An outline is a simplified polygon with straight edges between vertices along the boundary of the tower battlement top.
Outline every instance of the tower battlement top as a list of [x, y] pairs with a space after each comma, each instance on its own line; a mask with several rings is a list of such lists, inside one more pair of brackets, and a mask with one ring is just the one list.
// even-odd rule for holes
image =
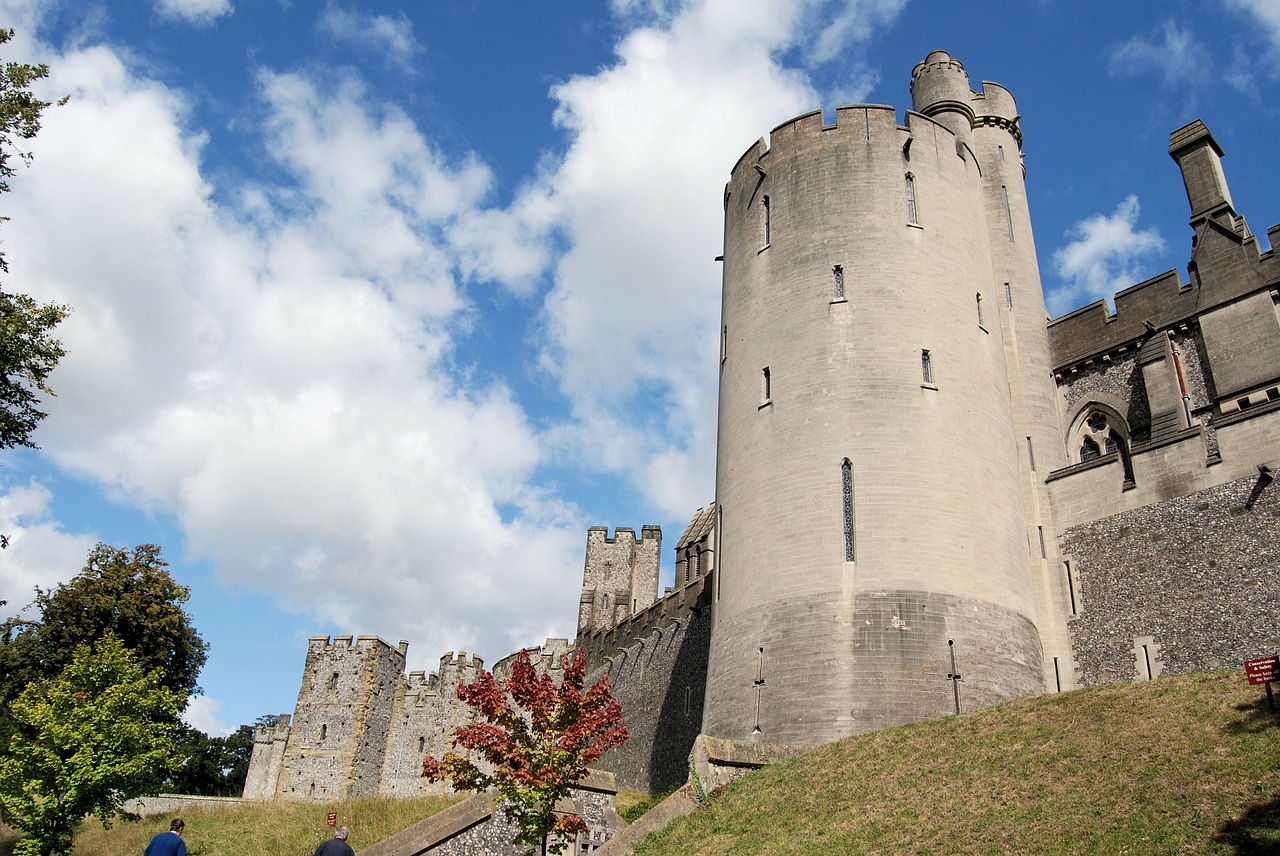
[[609, 533], [609, 526], [588, 526], [588, 541], [594, 540], [609, 543], [616, 543], [620, 538], [625, 542], [641, 542], [651, 537], [661, 538], [661, 528], [656, 525], [651, 524], [642, 526], [640, 537], [636, 537], [635, 529], [628, 527], [617, 527], [611, 537]]
[[374, 651], [384, 649], [389, 652], [397, 652], [402, 658], [407, 654], [408, 642], [402, 640], [398, 647], [394, 647], [377, 635], [340, 635], [332, 637], [325, 635], [309, 636], [308, 649], [314, 652], [322, 652], [336, 650]]

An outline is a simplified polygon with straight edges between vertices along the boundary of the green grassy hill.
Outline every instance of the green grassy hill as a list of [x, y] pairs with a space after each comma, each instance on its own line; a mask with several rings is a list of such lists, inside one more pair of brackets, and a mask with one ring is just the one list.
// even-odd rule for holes
[[[867, 735], [828, 745], [749, 775], [639, 847], [639, 854], [1165, 854], [1280, 854], [1280, 721], [1267, 707], [1264, 688], [1248, 686], [1240, 670], [1018, 700], [997, 708]], [[352, 827], [355, 846], [365, 846], [443, 807], [443, 802], [356, 800], [330, 804], [274, 803], [188, 816], [187, 839], [193, 856], [308, 855], [328, 832], [324, 814], [335, 810]], [[87, 824], [75, 856], [140, 853], [148, 838], [167, 824], [154, 820], [139, 824], [119, 824], [108, 832]], [[0, 856], [10, 854], [14, 838], [0, 828]]]
[[1280, 854], [1280, 721], [1267, 707], [1265, 688], [1248, 686], [1240, 670], [1023, 699], [983, 711], [866, 735], [825, 746], [745, 777], [637, 848], [637, 854], [976, 854], [1018, 853], [1035, 854]]

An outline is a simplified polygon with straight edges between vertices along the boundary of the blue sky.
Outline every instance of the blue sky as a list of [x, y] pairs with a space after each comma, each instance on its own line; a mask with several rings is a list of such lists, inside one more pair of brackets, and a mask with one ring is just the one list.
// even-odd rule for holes
[[13, 541], [0, 557], [0, 595], [10, 612], [79, 570], [92, 543], [161, 543], [211, 652], [190, 719], [213, 733], [293, 707], [308, 635], [354, 632], [410, 641], [410, 668], [430, 668], [446, 650], [479, 651], [489, 662], [549, 635], [572, 636], [586, 527], [662, 525], [665, 563], [691, 512], [712, 499], [722, 186], [739, 155], [773, 126], [809, 109], [866, 101], [908, 108], [911, 67], [936, 47], [964, 61], [972, 82], [998, 80], [1019, 99], [1036, 242], [1050, 310], [1059, 315], [1189, 259], [1186, 195], [1166, 147], [1173, 128], [1202, 117], [1221, 144], [1236, 206], [1258, 235], [1279, 219], [1280, 6], [1273, 0], [1131, 4], [1034, 0], [969, 4], [915, 0], [616, 0], [608, 2], [285, 2], [281, 0], [0, 0], [0, 24], [19, 30], [6, 58], [49, 63], [45, 95], [72, 99], [47, 115], [32, 165], [1, 201], [9, 287], [75, 308], [60, 331], [70, 353], [57, 371], [38, 450], [0, 453], [0, 527]]

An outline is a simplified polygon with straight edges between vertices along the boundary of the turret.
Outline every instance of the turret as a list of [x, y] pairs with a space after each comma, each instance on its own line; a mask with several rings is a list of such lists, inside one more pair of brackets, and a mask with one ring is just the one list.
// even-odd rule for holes
[[961, 142], [969, 143], [975, 115], [972, 102], [974, 95], [971, 89], [968, 75], [960, 61], [952, 58], [944, 50], [934, 50], [921, 62], [916, 65], [912, 73], [911, 90], [914, 110], [936, 120], [950, 129]]
[[1191, 209], [1191, 220], [1193, 224], [1198, 220], [1224, 206], [1235, 213], [1221, 162], [1223, 151], [1202, 121], [1198, 119], [1171, 133], [1169, 153], [1180, 168]]

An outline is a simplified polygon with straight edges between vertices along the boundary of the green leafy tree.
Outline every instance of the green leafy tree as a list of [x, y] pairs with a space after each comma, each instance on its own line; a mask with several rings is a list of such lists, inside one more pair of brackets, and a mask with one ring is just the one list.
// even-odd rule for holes
[[[42, 395], [53, 396], [46, 379], [66, 352], [50, 331], [68, 315], [68, 307], [54, 303], [42, 304], [23, 294], [0, 290], [0, 449], [18, 446], [35, 446], [31, 436], [40, 420], [47, 415], [38, 408]], [[37, 98], [31, 91], [31, 84], [48, 76], [47, 65], [6, 62], [0, 68], [0, 194], [10, 189], [9, 180], [15, 175], [17, 162], [30, 163], [32, 155], [21, 142], [34, 138], [39, 130], [42, 112], [53, 103]], [[0, 46], [14, 37], [14, 30], [0, 29]], [[8, 272], [7, 260], [0, 251], [0, 272]], [[0, 547], [7, 543], [0, 535]]]
[[92, 647], [84, 644], [76, 648], [69, 665], [56, 679], [32, 682], [15, 698], [11, 714], [16, 727], [6, 753], [0, 757], [0, 806], [5, 822], [24, 831], [14, 856], [47, 856], [70, 853], [75, 826], [87, 815], [94, 815], [107, 826], [126, 800], [151, 791], [151, 785], [176, 763], [172, 721], [182, 704], [184, 694], [165, 685], [166, 677], [158, 668], [146, 673], [120, 641], [107, 634]]
[[607, 676], [583, 692], [587, 661], [580, 651], [566, 666], [559, 686], [547, 672], [539, 673], [524, 649], [514, 660], [510, 679], [500, 680], [482, 670], [476, 682], [459, 686], [457, 693], [483, 720], [455, 729], [453, 745], [478, 754], [492, 772], [487, 772], [467, 758], [450, 751], [441, 759], [425, 757], [422, 775], [433, 781], [449, 781], [455, 789], [476, 791], [496, 787], [502, 798], [506, 814], [518, 827], [515, 844], [540, 846], [543, 853], [562, 853], [575, 835], [588, 829], [580, 815], [556, 815], [556, 803], [568, 797], [575, 784], [587, 774], [587, 768], [607, 750], [623, 744], [629, 736]]
[[[177, 730], [176, 743], [182, 764], [166, 782], [161, 790], [171, 793], [210, 796], [239, 796], [243, 793], [253, 749], [253, 738], [255, 726], [243, 725], [226, 737], [214, 737], [180, 722]], [[279, 715], [258, 717], [255, 724], [269, 726], [278, 723]]]
[[37, 447], [31, 437], [38, 424], [48, 414], [39, 408], [42, 395], [54, 395], [47, 383], [47, 378], [65, 352], [59, 341], [49, 332], [69, 314], [67, 307], [51, 303], [42, 305], [27, 295], [0, 290], [0, 448], [19, 446]]
[[[39, 589], [28, 611], [31, 617], [16, 616], [0, 625], [0, 749], [9, 730], [8, 706], [30, 682], [55, 678], [69, 663], [78, 645], [113, 635], [131, 652], [144, 671], [159, 670], [167, 687], [179, 693], [184, 707], [187, 696], [198, 690], [197, 676], [206, 659], [206, 647], [183, 607], [189, 598], [189, 589], [173, 581], [157, 545], [143, 544], [129, 551], [100, 543], [90, 550], [85, 567], [77, 576], [49, 591]], [[178, 725], [176, 713], [170, 725]]]

